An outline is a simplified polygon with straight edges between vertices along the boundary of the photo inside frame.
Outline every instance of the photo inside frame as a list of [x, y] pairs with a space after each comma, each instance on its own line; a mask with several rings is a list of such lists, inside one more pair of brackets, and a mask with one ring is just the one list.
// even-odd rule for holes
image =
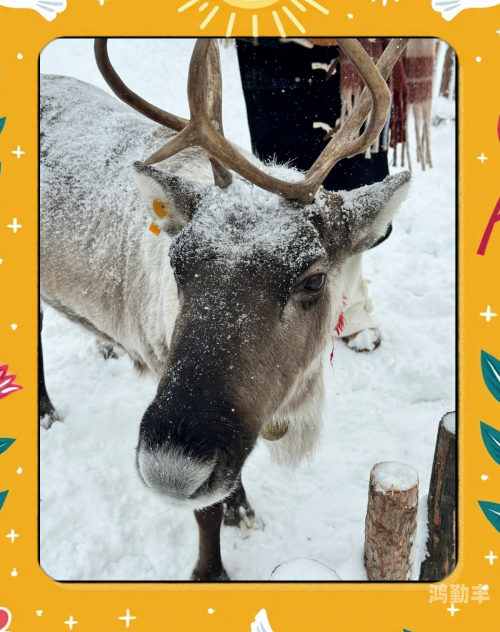
[[[204, 581], [411, 581], [444, 579], [456, 562], [456, 471], [454, 413], [456, 409], [456, 242], [456, 61], [452, 49], [441, 40], [411, 40], [389, 83], [392, 107], [376, 140], [360, 154], [335, 163], [325, 182], [313, 205], [271, 192], [233, 173], [230, 185], [216, 188], [206, 152], [190, 146], [159, 164], [144, 163], [172, 134], [118, 100], [101, 76], [94, 57], [94, 40], [65, 38], [51, 42], [40, 55], [40, 285], [44, 388], [41, 384], [39, 561], [44, 572], [57, 581], [182, 582], [195, 578]], [[310, 42], [244, 38], [220, 42], [223, 134], [257, 168], [289, 185], [302, 180], [359, 100], [360, 82], [348, 58], [336, 46]], [[109, 39], [110, 61], [125, 84], [146, 101], [185, 120], [190, 118], [186, 85], [195, 39]], [[452, 522], [443, 519], [439, 551], [429, 551], [429, 492]], [[446, 470], [433, 471], [439, 427], [448, 433], [443, 440]], [[363, 38], [361, 44], [376, 61], [388, 43], [382, 38]], [[199, 537], [209, 554], [198, 558]], [[203, 75], [191, 98], [203, 93]], [[403, 172], [412, 170], [409, 191]], [[241, 468], [246, 497], [238, 483]]]

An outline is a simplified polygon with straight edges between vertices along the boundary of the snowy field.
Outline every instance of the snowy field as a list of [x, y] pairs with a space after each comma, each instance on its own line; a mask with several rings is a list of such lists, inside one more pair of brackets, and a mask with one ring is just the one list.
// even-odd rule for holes
[[[250, 500], [262, 522], [262, 528], [246, 537], [238, 529], [222, 527], [222, 558], [232, 580], [267, 581], [276, 566], [295, 558], [312, 558], [334, 569], [343, 580], [367, 580], [363, 564], [364, 525], [370, 468], [380, 461], [401, 461], [416, 469], [420, 478], [420, 515], [416, 551], [417, 561], [422, 557], [426, 535], [425, 508], [438, 424], [444, 414], [455, 409], [455, 271], [455, 125], [448, 120], [431, 129], [434, 167], [423, 172], [415, 157], [415, 142], [411, 134], [413, 181], [411, 193], [395, 220], [391, 238], [364, 256], [364, 272], [375, 307], [372, 315], [384, 335], [381, 347], [371, 354], [356, 354], [341, 343], [336, 344], [334, 367], [329, 364], [331, 346], [324, 351], [326, 398], [324, 435], [313, 460], [292, 471], [271, 464], [265, 445], [259, 444], [244, 466], [243, 479]], [[141, 416], [155, 394], [156, 385], [146, 378], [138, 378], [127, 355], [107, 362], [98, 354], [94, 339], [47, 307], [44, 313], [43, 345], [47, 388], [64, 422], [40, 432], [40, 563], [47, 574], [58, 580], [92, 580], [187, 581], [197, 557], [197, 528], [192, 512], [166, 506], [142, 486], [135, 469], [135, 450]], [[134, 41], [110, 42], [110, 57], [126, 83], [148, 100], [179, 115], [189, 117], [185, 87], [192, 40]], [[93, 59], [92, 40], [66, 40], [53, 42], [41, 53], [41, 72], [71, 75], [105, 89]], [[224, 125], [226, 137], [249, 149], [250, 145], [235, 50], [230, 47], [221, 50], [224, 86]], [[441, 113], [451, 111], [451, 103], [438, 103]]]

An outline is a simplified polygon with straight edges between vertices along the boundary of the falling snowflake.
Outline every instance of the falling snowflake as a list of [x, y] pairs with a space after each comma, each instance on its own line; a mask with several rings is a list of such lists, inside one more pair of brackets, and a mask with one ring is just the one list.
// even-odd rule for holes
[[[388, 0], [382, 0], [382, 2], [383, 6], [387, 6], [388, 2]], [[395, 2], [399, 2], [399, 0], [394, 0]], [[376, 0], [372, 0], [372, 2], [378, 1]]]

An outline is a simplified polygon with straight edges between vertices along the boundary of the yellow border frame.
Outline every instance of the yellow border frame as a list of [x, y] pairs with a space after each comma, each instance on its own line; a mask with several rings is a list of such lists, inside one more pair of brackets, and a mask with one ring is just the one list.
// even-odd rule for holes
[[[13, 615], [9, 630], [20, 632], [67, 630], [70, 616], [76, 621], [75, 632], [124, 630], [127, 608], [135, 618], [129, 629], [152, 632], [169, 629], [247, 632], [258, 611], [265, 607], [274, 632], [313, 629], [388, 632], [480, 629], [482, 623], [498, 621], [500, 612], [500, 560], [484, 559], [492, 550], [500, 559], [500, 534], [484, 515], [477, 501], [500, 503], [500, 467], [488, 454], [481, 438], [479, 421], [499, 428], [500, 403], [489, 392], [481, 373], [480, 350], [500, 358], [500, 317], [488, 321], [479, 315], [488, 306], [500, 313], [498, 274], [500, 266], [500, 222], [492, 223], [500, 192], [497, 181], [500, 159], [498, 128], [500, 105], [497, 86], [500, 39], [500, 6], [464, 11], [448, 23], [432, 7], [431, 0], [276, 0], [273, 4], [251, 0], [211, 1], [202, 13], [198, 0], [172, 2], [168, 0], [67, 0], [67, 8], [50, 22], [33, 10], [8, 8], [0, 4], [0, 119], [7, 117], [0, 139], [0, 289], [3, 300], [0, 309], [0, 362], [23, 388], [0, 400], [0, 436], [16, 438], [16, 442], [0, 456], [0, 492], [10, 490], [0, 513], [0, 622], [3, 608]], [[370, 34], [377, 30], [377, 34], [439, 37], [453, 45], [460, 62], [459, 180], [460, 358], [460, 564], [445, 584], [489, 585], [489, 601], [464, 603], [453, 617], [442, 602], [429, 603], [429, 584], [335, 584], [331, 585], [271, 584], [197, 585], [183, 584], [60, 584], [49, 579], [38, 567], [37, 554], [37, 347], [38, 289], [37, 285], [38, 55], [47, 42], [62, 36], [220, 36], [231, 35], [344, 36]], [[483, 255], [476, 253], [489, 221], [494, 227]], [[7, 226], [15, 216], [22, 227], [15, 233]], [[20, 535], [12, 542], [4, 536], [13, 529]], [[24, 152], [19, 159], [12, 153], [19, 145]]]

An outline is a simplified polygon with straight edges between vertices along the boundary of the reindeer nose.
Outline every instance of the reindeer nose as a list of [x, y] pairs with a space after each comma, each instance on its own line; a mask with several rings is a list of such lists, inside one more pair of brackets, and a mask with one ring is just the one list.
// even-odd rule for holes
[[254, 431], [250, 431], [235, 408], [215, 393], [210, 398], [205, 394], [201, 398], [202, 388], [183, 388], [190, 381], [172, 378], [165, 388], [160, 391], [145, 412], [141, 422], [137, 452], [137, 465], [140, 475], [147, 486], [171, 503], [197, 509], [212, 505], [224, 499], [233, 489], [244, 462], [255, 442]]
[[139, 473], [145, 484], [164, 499], [172, 504], [181, 505], [195, 509], [213, 504], [223, 499], [232, 490], [232, 482], [235, 477], [225, 441], [216, 430], [221, 420], [215, 417], [206, 418], [198, 411], [178, 414], [178, 410], [169, 415], [168, 410], [157, 402], [153, 402], [145, 413], [141, 424], [137, 454], [137, 465]]
[[211, 497], [216, 490], [211, 488], [217, 463], [217, 455], [208, 460], [202, 459], [185, 454], [181, 449], [162, 446], [157, 449], [151, 449], [139, 446], [137, 458], [137, 463], [140, 474], [147, 486], [175, 504], [184, 504], [204, 506], [211, 503], [204, 501]]

